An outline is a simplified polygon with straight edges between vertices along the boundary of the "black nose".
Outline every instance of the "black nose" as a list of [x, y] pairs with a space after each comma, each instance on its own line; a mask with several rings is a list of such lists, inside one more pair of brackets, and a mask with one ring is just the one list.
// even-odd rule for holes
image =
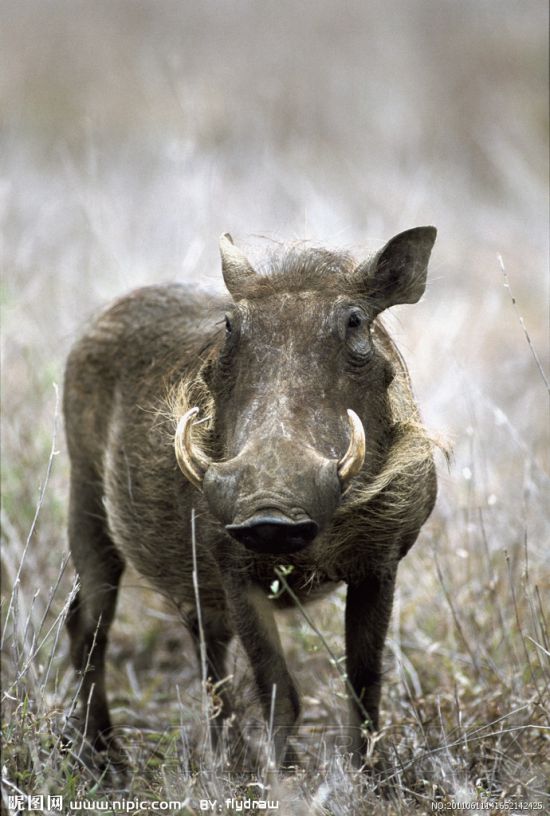
[[241, 524], [226, 525], [226, 530], [237, 540], [249, 549], [259, 553], [274, 554], [280, 554], [296, 552], [300, 550], [313, 540], [319, 531], [319, 527], [316, 522], [308, 518], [298, 521], [294, 521], [279, 514], [275, 515], [262, 513], [251, 517]]

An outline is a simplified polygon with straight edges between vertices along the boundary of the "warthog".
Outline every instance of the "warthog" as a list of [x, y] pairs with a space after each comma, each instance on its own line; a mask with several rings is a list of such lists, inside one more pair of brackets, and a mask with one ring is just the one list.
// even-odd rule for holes
[[[226, 234], [220, 240], [223, 276], [230, 298], [208, 295], [181, 285], [152, 286], [132, 292], [105, 311], [74, 347], [67, 362], [64, 405], [71, 470], [69, 540], [81, 586], [68, 615], [72, 662], [83, 673], [81, 697], [88, 740], [98, 749], [108, 747], [111, 725], [104, 684], [104, 656], [119, 583], [126, 559], [184, 614], [199, 650], [201, 632], [208, 673], [214, 684], [224, 678], [224, 660], [230, 640], [236, 633], [246, 651], [265, 716], [272, 722], [277, 763], [294, 761], [288, 740], [299, 714], [299, 698], [282, 653], [273, 607], [307, 602], [346, 582], [346, 654], [354, 754], [360, 762], [367, 742], [365, 728], [378, 730], [382, 654], [390, 615], [398, 562], [411, 547], [434, 505], [436, 486], [431, 444], [419, 420], [404, 361], [377, 316], [391, 305], [416, 302], [424, 292], [429, 256], [437, 233], [434, 227], [420, 227], [398, 234], [370, 259], [356, 264], [348, 254], [296, 246], [274, 254], [260, 275]], [[275, 599], [268, 597], [279, 565], [286, 565], [286, 590]], [[193, 516], [200, 610], [200, 627], [193, 576]], [[221, 683], [222, 706], [220, 721], [232, 714], [230, 695]]]

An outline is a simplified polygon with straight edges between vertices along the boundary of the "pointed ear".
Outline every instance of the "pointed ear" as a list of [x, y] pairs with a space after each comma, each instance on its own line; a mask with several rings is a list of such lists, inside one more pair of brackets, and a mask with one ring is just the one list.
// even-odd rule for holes
[[395, 236], [371, 259], [359, 265], [354, 273], [354, 280], [368, 296], [377, 313], [396, 304], [416, 303], [425, 291], [428, 263], [437, 232], [434, 226], [412, 228]]
[[245, 297], [246, 295], [247, 286], [256, 278], [256, 273], [243, 252], [234, 245], [231, 235], [229, 233], [225, 233], [220, 236], [219, 243], [224, 281], [229, 292], [235, 300]]

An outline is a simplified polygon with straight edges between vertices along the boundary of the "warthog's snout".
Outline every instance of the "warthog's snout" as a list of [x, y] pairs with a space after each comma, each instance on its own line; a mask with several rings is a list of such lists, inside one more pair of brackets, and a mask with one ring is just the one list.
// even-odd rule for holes
[[304, 515], [303, 519], [295, 520], [289, 518], [277, 510], [267, 509], [255, 514], [240, 524], [231, 524], [226, 526], [226, 530], [237, 540], [249, 549], [259, 553], [274, 554], [280, 554], [296, 552], [302, 549], [315, 538], [319, 531], [319, 526], [316, 522]]
[[297, 552], [309, 545], [329, 522], [350, 480], [361, 471], [365, 455], [365, 433], [361, 420], [352, 410], [347, 410], [348, 446], [341, 458], [327, 458], [309, 445], [301, 443], [298, 432], [295, 437], [252, 435], [237, 455], [225, 461], [217, 462], [207, 458], [193, 441], [191, 432], [192, 420], [199, 409], [193, 408], [180, 418], [176, 434], [175, 449], [180, 468], [189, 480], [203, 491], [212, 515], [222, 522], [229, 535], [256, 553], [277, 554]]
[[[337, 472], [337, 461], [327, 459], [294, 445], [294, 458], [290, 457], [289, 445], [279, 442], [269, 453], [265, 453], [262, 460], [253, 447], [234, 459], [221, 463], [213, 463], [206, 472], [203, 483], [205, 497], [211, 510], [232, 537], [246, 547], [259, 554], [280, 554], [297, 552], [310, 544], [330, 520], [341, 498], [341, 487]], [[284, 466], [277, 467], [276, 458], [284, 458]]]

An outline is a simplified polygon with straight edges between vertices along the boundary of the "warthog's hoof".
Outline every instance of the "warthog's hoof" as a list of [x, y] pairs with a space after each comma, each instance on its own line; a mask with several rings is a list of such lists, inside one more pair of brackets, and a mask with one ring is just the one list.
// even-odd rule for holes
[[65, 753], [69, 754], [75, 761], [88, 770], [95, 776], [105, 777], [107, 775], [116, 777], [118, 781], [123, 781], [129, 771], [129, 758], [117, 739], [111, 734], [104, 732], [97, 732], [93, 740], [88, 738], [83, 734], [84, 726], [80, 718], [72, 718], [66, 721], [61, 738], [62, 743]]

